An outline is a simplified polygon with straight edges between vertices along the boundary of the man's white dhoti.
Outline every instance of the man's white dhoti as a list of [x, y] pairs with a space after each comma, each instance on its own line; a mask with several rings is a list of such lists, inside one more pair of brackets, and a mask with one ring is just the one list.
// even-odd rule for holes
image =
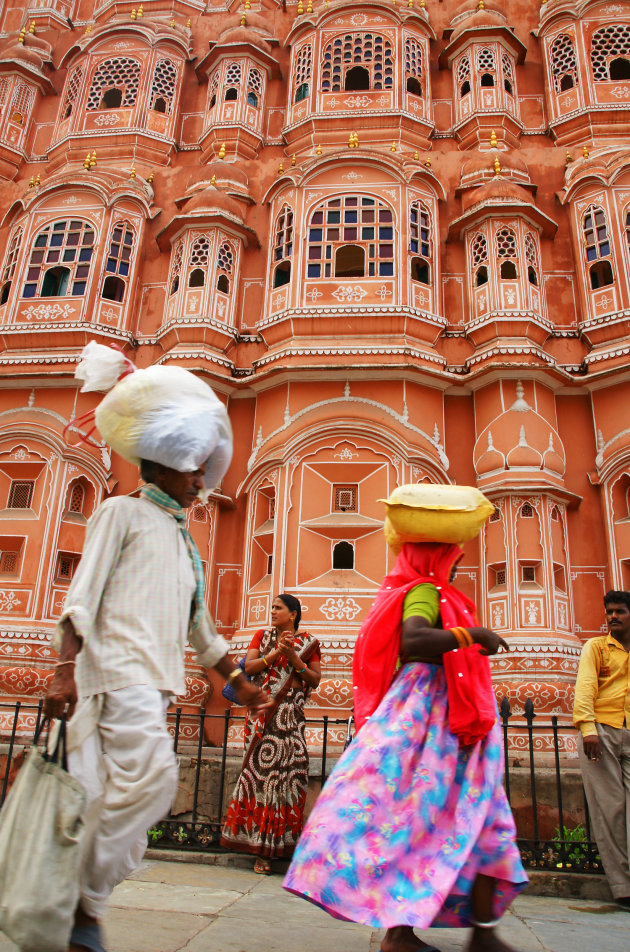
[[139, 866], [147, 846], [147, 830], [167, 814], [175, 797], [178, 773], [172, 738], [166, 727], [167, 694], [149, 685], [136, 685], [82, 699], [68, 727], [68, 762], [71, 775], [82, 783], [87, 793], [81, 867], [81, 906], [88, 915], [102, 919], [107, 900], [115, 886]]

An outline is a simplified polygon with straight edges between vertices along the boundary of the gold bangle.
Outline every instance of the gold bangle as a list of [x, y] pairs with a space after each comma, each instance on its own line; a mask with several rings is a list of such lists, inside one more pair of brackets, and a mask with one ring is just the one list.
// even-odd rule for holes
[[462, 627], [455, 627], [449, 630], [454, 636], [460, 649], [467, 647], [473, 644], [473, 639], [468, 630]]
[[241, 671], [240, 667], [237, 667], [227, 676], [226, 681], [227, 684], [232, 684], [235, 680], [241, 676], [243, 672]]
[[268, 667], [269, 667], [269, 663], [265, 655], [261, 655], [263, 661], [265, 666]]

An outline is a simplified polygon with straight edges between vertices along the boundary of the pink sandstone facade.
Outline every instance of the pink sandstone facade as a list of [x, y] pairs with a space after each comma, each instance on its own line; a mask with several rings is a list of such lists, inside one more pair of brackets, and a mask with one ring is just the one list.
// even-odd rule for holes
[[[379, 500], [400, 482], [447, 481], [478, 485], [498, 507], [481, 538], [467, 547], [460, 579], [490, 624], [513, 644], [513, 652], [494, 661], [495, 689], [518, 710], [532, 696], [542, 725], [554, 714], [567, 726], [580, 643], [602, 630], [602, 596], [607, 587], [630, 587], [630, 134], [630, 2], [460, 3], [456, 0], [274, 2], [215, 0], [39, 0], [28, 6], [4, 0], [0, 22], [0, 696], [29, 703], [42, 695], [54, 661], [48, 641], [82, 548], [87, 518], [106, 496], [134, 491], [138, 473], [101, 446], [63, 438], [68, 421], [94, 408], [95, 396], [79, 394], [73, 375], [81, 347], [91, 339], [121, 347], [138, 365], [178, 365], [201, 375], [226, 402], [235, 432], [235, 460], [220, 489], [190, 513], [190, 525], [207, 567], [209, 609], [238, 654], [269, 616], [270, 599], [280, 590], [296, 593], [304, 605], [304, 625], [322, 641], [324, 675], [310, 712], [345, 718], [351, 709], [350, 667], [355, 636], [388, 565]], [[185, 709], [223, 710], [218, 683], [207, 684], [191, 657]], [[0, 733], [9, 715], [0, 708]]]

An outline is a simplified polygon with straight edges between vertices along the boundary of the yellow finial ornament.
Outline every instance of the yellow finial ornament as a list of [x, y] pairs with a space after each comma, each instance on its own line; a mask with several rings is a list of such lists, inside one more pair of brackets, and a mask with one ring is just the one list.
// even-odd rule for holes
[[478, 10], [480, 11], [485, 9], [485, 7], [484, 0], [479, 0], [478, 5]]
[[147, 182], [148, 184], [152, 184], [154, 180], [154, 174], [152, 171], [147, 179]]
[[425, 9], [425, 0], [420, 0], [420, 7], [423, 9]]
[[570, 164], [573, 160], [571, 153], [567, 150], [566, 153], [565, 160], [565, 164]]
[[498, 144], [498, 142], [495, 130], [491, 130], [490, 143], [490, 147], [493, 148], [497, 148]]
[[251, 0], [245, 0], [245, 5], [244, 3], [245, 9], [246, 10], [251, 10]]
[[294, 167], [295, 167], [296, 163], [296, 157], [295, 152], [292, 156], [291, 162], [291, 166]]
[[408, 8], [413, 8], [413, 0], [408, 0]]
[[175, 27], [175, 18], [173, 17], [170, 22], [170, 27], [173, 28]]
[[300, 15], [304, 13], [303, 3], [302, 0], [299, 0], [297, 10], [297, 14]]
[[495, 176], [500, 176], [502, 171], [501, 168], [500, 162], [498, 157], [495, 157], [494, 164], [494, 170]]
[[91, 166], [91, 154], [92, 153], [88, 152], [85, 159], [84, 160], [83, 166], [84, 170], [89, 170]]
[[322, 149], [320, 144], [317, 145], [316, 154], [318, 156], [322, 154]]
[[213, 186], [216, 186], [216, 174], [213, 174], [211, 180], [210, 184]]
[[138, 18], [142, 18], [143, 14], [143, 6], [142, 3], [138, 9]]
[[419, 154], [418, 150], [415, 150], [414, 153], [414, 160], [419, 160]]
[[35, 179], [35, 187], [37, 188], [40, 186], [41, 182], [41, 178], [39, 173], [38, 173]]
[[20, 44], [24, 44], [25, 40], [26, 31], [26, 27], [23, 27], [19, 34], [18, 41]]
[[584, 145], [583, 150], [583, 156], [584, 158], [588, 158], [589, 156], [589, 151], [586, 145]]
[[220, 147], [218, 155], [219, 159], [224, 159], [226, 154], [226, 144], [227, 143], [223, 142]]
[[131, 170], [130, 168], [129, 176], [131, 179], [135, 179], [137, 174], [136, 171], [135, 166], [132, 166]]
[[137, 13], [135, 8], [132, 8], [130, 15], [130, 19], [134, 22], [137, 18]]
[[394, 154], [397, 150], [396, 143], [397, 142], [393, 141], [390, 147], [390, 151]]
[[307, 5], [307, 13], [312, 13], [313, 11], [313, 4], [312, 0], [308, 0]]
[[240, 24], [242, 26], [246, 26], [247, 22], [246, 15], [244, 12], [241, 17]]
[[90, 22], [87, 27], [85, 33], [86, 31], [86, 35], [88, 35], [91, 33], [92, 29], [92, 25]]
[[278, 174], [282, 174], [284, 171], [284, 169], [283, 162], [280, 162], [278, 169]]
[[97, 164], [96, 151], [93, 151], [90, 157], [90, 168], [94, 168]]
[[432, 165], [430, 157], [427, 157], [424, 163], [424, 164], [427, 169], [431, 169]]
[[34, 36], [36, 27], [35, 20], [32, 20], [29, 27], [29, 33]]
[[35, 184], [35, 180], [34, 176], [31, 176], [31, 178], [29, 182], [29, 188], [33, 188]]
[[191, 25], [191, 21], [190, 17], [187, 21], [187, 28], [190, 29]]

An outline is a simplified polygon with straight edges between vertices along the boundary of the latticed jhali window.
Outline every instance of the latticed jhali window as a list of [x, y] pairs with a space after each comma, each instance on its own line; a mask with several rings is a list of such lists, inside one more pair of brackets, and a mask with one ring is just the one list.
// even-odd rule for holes
[[568, 34], [561, 34], [552, 42], [550, 50], [551, 64], [554, 80], [554, 85], [556, 92], [565, 91], [579, 84], [574, 42]]
[[82, 67], [77, 67], [70, 75], [67, 83], [63, 101], [61, 115], [62, 119], [68, 118], [71, 114], [79, 97], [82, 81]]
[[370, 89], [379, 90], [393, 88], [394, 64], [392, 46], [388, 39], [378, 34], [366, 33], [341, 35], [328, 43], [324, 50], [322, 70], [322, 91], [332, 91]]
[[469, 56], [464, 56], [459, 62], [457, 66], [457, 80], [460, 96], [463, 97], [471, 92], [470, 84], [471, 70], [471, 64]]
[[83, 485], [80, 483], [75, 483], [71, 490], [68, 508], [70, 512], [79, 513], [83, 513], [83, 508], [85, 492]]
[[179, 288], [182, 265], [184, 243], [183, 239], [180, 239], [175, 248], [172, 261], [171, 272], [169, 278], [169, 293], [172, 294], [176, 293]]
[[528, 279], [531, 284], [538, 285], [538, 256], [536, 242], [534, 236], [528, 232], [525, 236], [525, 244], [526, 262], [528, 270]]
[[167, 59], [158, 60], [153, 77], [149, 103], [150, 103], [150, 108], [156, 111], [169, 114], [172, 110], [176, 87], [177, 75], [177, 69], [174, 63]]
[[242, 69], [239, 63], [233, 63], [228, 66], [225, 77], [224, 84], [225, 90], [224, 101], [234, 101], [238, 99], [238, 89], [241, 85], [242, 81]]
[[430, 284], [431, 231], [430, 215], [425, 206], [419, 201], [415, 201], [410, 205], [409, 230], [409, 249], [412, 254], [420, 256], [413, 259], [411, 267], [411, 275], [413, 279], [425, 284]]
[[422, 46], [416, 39], [408, 37], [405, 42], [405, 65], [406, 87], [408, 91], [417, 95], [422, 96], [423, 54]]
[[25, 509], [30, 507], [33, 495], [34, 487], [34, 482], [29, 480], [15, 480], [11, 482], [8, 500], [7, 504], [7, 508], [16, 508]]
[[210, 238], [206, 235], [200, 235], [194, 241], [191, 250], [188, 266], [188, 287], [192, 288], [204, 286], [209, 262]]
[[262, 96], [263, 86], [263, 82], [262, 75], [258, 69], [250, 68], [248, 72], [247, 91], [247, 103], [252, 106], [258, 107]]
[[511, 95], [513, 95], [514, 85], [514, 72], [512, 60], [506, 53], [502, 53], [501, 57], [501, 61], [504, 87], [505, 91]]
[[607, 226], [605, 214], [603, 209], [592, 205], [588, 210], [584, 218], [584, 237], [587, 262], [593, 261], [599, 258], [605, 257], [610, 254], [610, 245], [607, 233]]
[[602, 81], [626, 79], [630, 78], [630, 25], [624, 24], [612, 24], [599, 30], [593, 34], [591, 50], [591, 59], [594, 78], [596, 82]]
[[295, 102], [298, 102], [306, 98], [310, 94], [310, 89], [312, 70], [312, 46], [308, 43], [299, 50], [296, 57], [293, 87], [295, 91]]
[[140, 63], [133, 59], [124, 57], [107, 60], [100, 64], [95, 73], [88, 98], [87, 109], [92, 110], [122, 107], [126, 108], [135, 106], [138, 91], [141, 69]]
[[30, 259], [23, 292], [23, 297], [72, 295], [81, 297], [85, 292], [94, 246], [95, 233], [90, 223], [78, 220], [56, 222], [45, 227], [36, 237]]
[[472, 269], [475, 276], [475, 282], [476, 286], [480, 286], [488, 282], [488, 254], [486, 237], [481, 232], [475, 235], [471, 245], [471, 253]]
[[31, 113], [35, 99], [35, 89], [32, 87], [23, 83], [18, 83], [13, 92], [9, 113], [9, 118], [16, 123], [22, 125], [24, 121]]
[[219, 246], [217, 257], [217, 290], [227, 294], [230, 289], [230, 277], [232, 274], [234, 259], [234, 252], [230, 243], [226, 241]]
[[481, 76], [480, 82], [482, 87], [491, 87], [495, 86], [495, 79], [494, 75], [496, 68], [495, 58], [493, 50], [486, 48], [477, 51], [477, 69]]
[[506, 226], [498, 230], [496, 234], [496, 244], [497, 254], [500, 264], [500, 278], [513, 279], [517, 277], [517, 270], [516, 266], [517, 254], [517, 248], [516, 235], [514, 231]]
[[331, 277], [359, 277], [390, 276], [394, 273], [393, 218], [391, 210], [378, 200], [365, 196], [345, 196], [328, 200], [314, 211], [311, 217], [308, 233], [308, 249], [307, 278]]
[[208, 99], [208, 108], [211, 109], [216, 105], [216, 99], [220, 75], [220, 69], [217, 69], [212, 75], [209, 82]]
[[283, 206], [276, 220], [273, 254], [274, 269], [273, 288], [281, 287], [289, 282], [291, 273], [291, 261], [293, 246], [293, 210], [287, 206]]

